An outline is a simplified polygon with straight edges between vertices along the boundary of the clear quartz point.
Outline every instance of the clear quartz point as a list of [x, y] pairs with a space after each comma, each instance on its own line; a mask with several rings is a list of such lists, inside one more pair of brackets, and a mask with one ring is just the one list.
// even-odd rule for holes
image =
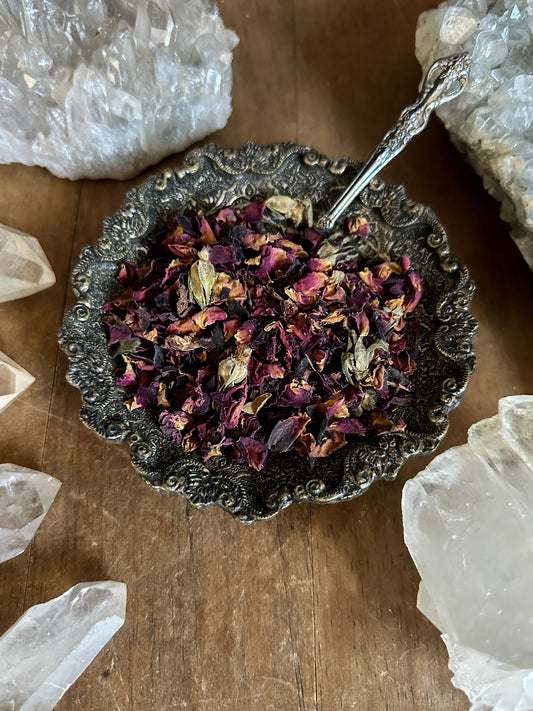
[[497, 416], [478, 422], [469, 429], [468, 444], [450, 449], [435, 458], [426, 469], [405, 484], [402, 501], [405, 541], [421, 576], [418, 607], [440, 630], [450, 656], [450, 668], [454, 673], [453, 683], [466, 693], [476, 711], [532, 711], [533, 705], [533, 556], [533, 395], [502, 398]]
[[28, 468], [4, 462], [0, 467], [0, 563], [18, 555], [24, 551], [30, 542], [52, 504], [61, 484], [57, 479], [45, 473]]
[[126, 605], [126, 584], [114, 581], [79, 583], [60, 596], [49, 601], [29, 608], [0, 639], [0, 709], [12, 711], [51, 711], [66, 691], [94, 659], [124, 622]]
[[35, 381], [34, 377], [0, 350], [0, 413], [7, 407]]
[[4, 225], [0, 225], [0, 303], [28, 296], [52, 286], [55, 282], [55, 276], [44, 251], [36, 238]]

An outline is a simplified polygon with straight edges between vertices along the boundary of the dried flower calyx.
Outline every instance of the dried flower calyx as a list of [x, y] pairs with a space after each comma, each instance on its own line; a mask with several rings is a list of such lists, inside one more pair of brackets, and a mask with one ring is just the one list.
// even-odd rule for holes
[[[126, 405], [155, 413], [163, 432], [186, 451], [196, 450], [206, 459], [221, 454], [261, 470], [270, 455], [294, 450], [311, 464], [343, 447], [351, 437], [402, 430], [406, 425], [393, 415], [395, 406], [411, 404], [411, 375], [415, 368], [417, 323], [410, 315], [423, 293], [421, 277], [410, 268], [409, 257], [364, 259], [351, 249], [345, 253], [332, 247], [332, 239], [325, 231], [313, 228], [311, 203], [277, 195], [265, 202], [259, 200], [243, 208], [225, 207], [212, 216], [175, 214], [165, 236], [156, 243], [146, 264], [123, 263], [117, 276], [124, 287], [120, 295], [103, 306], [109, 349], [121, 364], [117, 383], [126, 388]], [[369, 225], [360, 217], [348, 223], [348, 234], [366, 237]]]

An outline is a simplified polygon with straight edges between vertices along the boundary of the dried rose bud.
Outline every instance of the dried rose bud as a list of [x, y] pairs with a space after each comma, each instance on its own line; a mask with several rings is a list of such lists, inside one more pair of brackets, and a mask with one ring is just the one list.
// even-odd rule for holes
[[248, 372], [248, 365], [252, 352], [251, 348], [243, 347], [237, 347], [235, 354], [230, 355], [219, 363], [218, 368], [218, 382], [220, 390], [227, 390], [246, 381]]
[[209, 248], [203, 247], [199, 254], [199, 260], [192, 265], [189, 272], [189, 298], [194, 301], [203, 309], [212, 303], [213, 291], [217, 272], [209, 260]]

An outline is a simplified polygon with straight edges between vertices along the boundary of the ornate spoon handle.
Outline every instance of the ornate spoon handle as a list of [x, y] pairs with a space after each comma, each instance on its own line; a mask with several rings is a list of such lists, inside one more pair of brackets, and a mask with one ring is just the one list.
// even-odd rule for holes
[[431, 113], [437, 106], [456, 97], [464, 88], [467, 82], [471, 59], [470, 55], [465, 52], [440, 59], [431, 66], [426, 75], [419, 95], [415, 102], [404, 109], [393, 126], [385, 135], [361, 170], [329, 211], [318, 220], [317, 225], [325, 229], [331, 229], [339, 217], [372, 178], [405, 147], [412, 137], [424, 129]]

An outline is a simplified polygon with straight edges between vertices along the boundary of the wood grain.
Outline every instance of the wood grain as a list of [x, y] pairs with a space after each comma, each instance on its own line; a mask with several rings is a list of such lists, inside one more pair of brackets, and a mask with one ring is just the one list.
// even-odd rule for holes
[[[13, 165], [0, 167], [0, 221], [38, 236], [57, 274], [57, 285], [41, 294], [0, 306], [0, 347], [38, 378], [34, 386], [0, 416], [0, 460], [43, 469], [63, 481], [62, 489], [27, 552], [0, 566], [0, 633], [29, 606], [54, 597], [79, 581], [112, 578], [129, 585], [126, 624], [57, 705], [59, 710], [185, 711], [329, 711], [339, 709], [424, 711], [429, 708], [464, 711], [469, 707], [466, 697], [451, 685], [445, 648], [436, 629], [416, 610], [418, 575], [403, 542], [400, 505], [402, 483], [423, 468], [431, 457], [418, 457], [403, 468], [395, 484], [376, 483], [360, 500], [329, 506], [294, 505], [269, 522], [244, 526], [219, 510], [195, 511], [181, 498], [155, 494], [134, 475], [125, 449], [102, 441], [78, 422], [79, 393], [65, 383], [66, 359], [57, 346], [57, 333], [65, 308], [73, 302], [68, 277], [82, 247], [98, 238], [104, 217], [119, 208], [127, 189], [146, 176], [124, 183], [105, 181], [68, 182], [39, 169]], [[400, 111], [416, 94], [420, 71], [412, 50], [418, 13], [437, 5], [434, 1], [360, 0], [219, 0], [222, 17], [241, 37], [234, 57], [234, 110], [227, 127], [207, 140], [234, 147], [250, 139], [264, 143], [286, 139], [309, 144], [333, 158], [349, 155], [364, 160]], [[469, 424], [495, 413], [500, 396], [533, 391], [530, 360], [533, 289], [531, 274], [498, 217], [498, 208], [453, 147], [440, 123], [435, 120], [382, 174], [387, 181], [404, 184], [410, 198], [431, 205], [448, 230], [452, 253], [468, 265], [478, 287], [473, 309], [481, 328], [476, 339], [477, 371], [461, 406], [452, 414], [449, 432], [438, 451], [465, 441]], [[172, 156], [145, 174], [178, 164], [184, 156]]]

